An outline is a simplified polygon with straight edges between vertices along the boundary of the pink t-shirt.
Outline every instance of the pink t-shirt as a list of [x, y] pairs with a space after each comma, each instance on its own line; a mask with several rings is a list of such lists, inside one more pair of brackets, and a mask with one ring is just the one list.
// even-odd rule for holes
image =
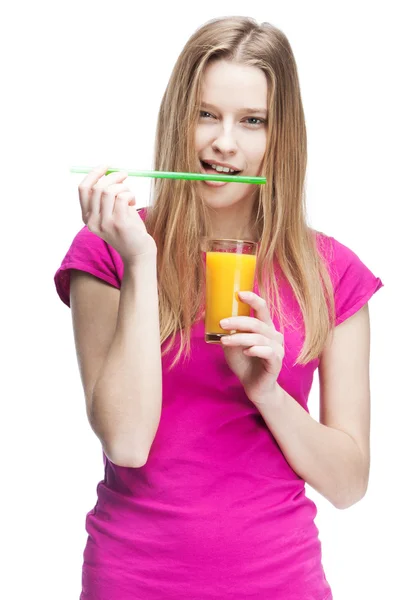
[[[116, 466], [103, 454], [105, 473], [97, 488], [98, 501], [86, 518], [87, 543], [84, 552], [81, 600], [327, 600], [333, 597], [322, 566], [319, 532], [314, 522], [317, 511], [315, 504], [305, 495], [305, 482], [293, 471], [257, 409], [248, 399], [239, 381], [226, 364], [222, 348], [204, 342], [204, 322], [200, 321], [192, 327], [192, 353], [190, 361], [178, 364], [171, 372], [166, 371], [174, 352], [163, 357], [163, 392], [161, 420], [146, 465], [136, 469]], [[383, 284], [361, 261], [356, 254], [333, 238], [319, 235], [320, 247], [328, 261], [335, 288], [337, 325], [360, 309]], [[56, 289], [62, 301], [69, 306], [70, 268], [85, 271], [120, 289], [124, 265], [118, 253], [85, 226], [78, 233], [55, 275]], [[319, 359], [304, 366], [293, 366], [304, 339], [304, 330], [300, 325], [297, 330], [285, 331], [285, 356], [278, 383], [307, 410], [307, 400]], [[284, 308], [300, 319], [299, 309], [288, 287], [282, 286]]]

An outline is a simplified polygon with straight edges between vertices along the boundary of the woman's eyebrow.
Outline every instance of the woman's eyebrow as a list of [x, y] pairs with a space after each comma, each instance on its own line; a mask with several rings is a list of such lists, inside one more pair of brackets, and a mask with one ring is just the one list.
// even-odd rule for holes
[[[244, 113], [261, 113], [265, 115], [265, 117], [267, 113], [267, 109], [263, 108], [252, 108], [246, 107], [241, 109], [237, 112]], [[205, 108], [212, 109], [210, 110], [215, 110], [218, 108], [217, 107], [211, 104], [202, 101], [201, 105]]]

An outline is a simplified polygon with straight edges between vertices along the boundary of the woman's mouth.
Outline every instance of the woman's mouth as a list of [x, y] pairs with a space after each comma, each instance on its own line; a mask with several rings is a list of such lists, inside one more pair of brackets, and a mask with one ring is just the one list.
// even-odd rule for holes
[[[229, 172], [217, 170], [213, 168], [211, 164], [200, 160], [201, 166], [201, 172], [203, 173], [219, 175], [225, 175], [234, 176], [242, 172], [240, 171], [235, 171], [229, 170]], [[212, 187], [221, 187], [226, 185], [230, 182], [208, 181], [201, 182]]]

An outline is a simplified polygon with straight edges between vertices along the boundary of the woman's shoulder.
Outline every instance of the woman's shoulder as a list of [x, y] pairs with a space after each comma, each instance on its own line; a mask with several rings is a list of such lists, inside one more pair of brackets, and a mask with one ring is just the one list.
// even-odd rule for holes
[[316, 240], [317, 248], [333, 278], [336, 285], [347, 270], [351, 269], [354, 272], [358, 270], [362, 271], [368, 268], [357, 253], [351, 248], [336, 238], [323, 232], [314, 230]]
[[[99, 236], [93, 232], [85, 224], [75, 235], [54, 276], [54, 281], [58, 295], [63, 302], [70, 307], [70, 277], [71, 269], [81, 270], [101, 279], [107, 283], [115, 287], [120, 288], [123, 277], [124, 267], [122, 259], [118, 252], [109, 244]], [[144, 221], [147, 213], [147, 208], [138, 208], [138, 212]]]
[[318, 248], [323, 254], [325, 258], [332, 260], [340, 260], [354, 258], [356, 255], [354, 251], [348, 246], [341, 242], [336, 238], [324, 232], [317, 230], [311, 230], [315, 236]]
[[377, 291], [383, 286], [381, 279], [377, 277], [354, 250], [334, 237], [319, 231], [315, 231], [318, 250], [324, 261], [333, 284], [335, 299], [337, 319], [337, 324], [343, 321], [354, 313], [366, 303], [372, 296]]

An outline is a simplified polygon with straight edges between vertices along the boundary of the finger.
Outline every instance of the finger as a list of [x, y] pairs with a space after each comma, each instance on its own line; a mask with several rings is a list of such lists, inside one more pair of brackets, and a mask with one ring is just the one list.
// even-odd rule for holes
[[231, 317], [224, 319], [220, 321], [220, 325], [222, 329], [233, 331], [240, 331], [252, 333], [257, 333], [266, 337], [268, 337], [268, 333], [270, 329], [264, 322], [254, 317], [242, 316], [236, 317]]
[[[131, 190], [127, 191], [121, 192], [120, 191], [116, 197], [117, 200], [117, 198], [124, 201], [128, 206], [135, 206], [136, 204], [136, 200], [135, 196]], [[115, 210], [116, 204], [114, 204], [114, 212]]]
[[107, 171], [108, 169], [108, 165], [100, 165], [92, 170], [82, 181], [78, 187], [78, 191], [81, 208], [82, 216], [83, 219], [86, 223], [85, 219], [86, 215], [89, 211], [89, 204], [92, 188]]
[[275, 355], [275, 353], [273, 349], [269, 346], [261, 345], [257, 345], [259, 346], [253, 346], [249, 348], [243, 350], [243, 351], [246, 355], [255, 356], [268, 360], [272, 359]]
[[125, 180], [129, 175], [127, 172], [122, 170], [123, 171], [119, 171], [113, 172], [107, 175], [93, 186], [94, 189], [104, 189], [115, 183], [121, 182]]
[[130, 190], [129, 186], [124, 183], [120, 183], [118, 184], [114, 184], [104, 189], [100, 199], [100, 221], [106, 221], [112, 218], [116, 196], [124, 193], [133, 194]]
[[275, 343], [273, 341], [259, 334], [240, 333], [236, 333], [232, 335], [225, 335], [221, 337], [221, 343], [222, 343], [231, 347], [244, 346], [242, 347], [261, 346], [267, 345], [271, 346]]
[[283, 361], [285, 353], [283, 346], [274, 340], [255, 334], [234, 334], [230, 336], [222, 336], [221, 341], [222, 345], [228, 347], [243, 347], [248, 349], [252, 347], [261, 347], [263, 346], [270, 347], [279, 360]]
[[249, 291], [243, 292], [238, 292], [239, 298], [244, 302], [248, 304], [254, 311], [256, 317], [268, 325], [272, 325], [272, 321], [267, 304], [265, 300], [253, 292]]
[[255, 357], [267, 361], [269, 366], [267, 370], [274, 373], [278, 373], [281, 369], [282, 360], [277, 355], [271, 347], [267, 346], [253, 346], [250, 348], [242, 350], [244, 355], [251, 357]]
[[109, 167], [108, 165], [99, 165], [91, 171], [86, 176], [82, 181], [79, 187], [90, 188], [94, 186], [98, 181], [107, 171]]
[[118, 171], [120, 172], [115, 172], [108, 175], [102, 180], [97, 182], [92, 188], [92, 192], [89, 199], [89, 211], [94, 219], [98, 218], [100, 213], [101, 205], [101, 198], [104, 190], [114, 184], [120, 183], [126, 179], [129, 175], [124, 171]]
[[118, 194], [115, 199], [113, 214], [113, 217], [116, 224], [126, 223], [129, 215], [129, 210], [135, 210], [134, 207], [136, 203], [135, 197], [132, 193], [132, 191], [127, 192], [123, 192]]
[[[114, 182], [121, 182], [129, 175], [124, 171], [113, 173], [101, 178], [109, 168], [105, 166], [92, 171], [79, 187], [79, 192], [81, 204], [82, 217], [83, 221], [87, 224], [90, 217], [97, 219], [100, 213], [101, 202], [100, 201], [102, 190]], [[90, 186], [90, 182], [94, 182], [92, 186]]]

